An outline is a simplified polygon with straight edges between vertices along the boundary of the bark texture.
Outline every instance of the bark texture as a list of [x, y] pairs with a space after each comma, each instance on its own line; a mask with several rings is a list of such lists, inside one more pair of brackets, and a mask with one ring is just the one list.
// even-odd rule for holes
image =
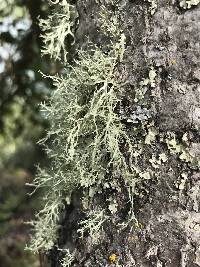
[[[105, 225], [97, 245], [92, 245], [90, 238], [86, 236], [83, 240], [79, 240], [77, 232], [78, 226], [77, 222], [82, 218], [81, 206], [79, 202], [82, 193], [74, 193], [74, 200], [63, 215], [59, 236], [59, 243], [60, 247], [76, 250], [76, 258], [71, 266], [76, 267], [120, 266], [127, 267], [131, 266], [146, 267], [196, 267], [200, 266], [200, 175], [199, 168], [189, 161], [180, 158], [180, 153], [172, 153], [164, 140], [167, 133], [173, 133], [178, 143], [187, 146], [188, 151], [198, 159], [200, 155], [200, 138], [199, 134], [200, 124], [200, 64], [199, 60], [200, 6], [187, 10], [180, 9], [178, 1], [159, 1], [155, 14], [150, 15], [149, 9], [152, 3], [138, 0], [133, 1], [123, 0], [119, 5], [121, 27], [126, 37], [126, 49], [124, 57], [124, 62], [120, 67], [121, 78], [126, 82], [126, 92], [123, 96], [121, 111], [123, 121], [132, 116], [138, 108], [138, 104], [134, 101], [137, 89], [142, 79], [147, 77], [151, 66], [156, 72], [156, 82], [150, 93], [145, 94], [144, 101], [149, 104], [150, 115], [158, 132], [154, 147], [145, 148], [139, 164], [148, 169], [154, 169], [153, 178], [141, 182], [134, 200], [134, 211], [139, 224], [134, 226], [131, 232], [129, 227], [119, 231], [116, 226], [127, 214], [127, 197], [123, 192], [123, 183], [121, 193], [113, 191], [116, 196], [120, 210], [109, 224]], [[102, 34], [96, 19], [100, 11], [101, 5], [92, 0], [77, 1], [77, 8], [79, 15], [79, 24], [76, 30], [76, 43], [83, 48], [87, 46], [88, 38], [99, 46], [103, 48], [107, 41], [106, 37]], [[153, 154], [166, 153], [168, 158], [164, 165], [150, 161]], [[59, 258], [61, 253], [55, 249], [51, 254], [50, 260], [52, 267], [60, 266]], [[103, 206], [106, 196], [101, 193], [93, 204]], [[117, 262], [110, 262], [108, 258], [113, 252], [117, 257]], [[135, 127], [135, 123], [127, 122], [127, 127]], [[115, 6], [111, 8], [114, 15]], [[141, 104], [140, 110], [144, 109]], [[187, 173], [187, 177], [182, 174]]]

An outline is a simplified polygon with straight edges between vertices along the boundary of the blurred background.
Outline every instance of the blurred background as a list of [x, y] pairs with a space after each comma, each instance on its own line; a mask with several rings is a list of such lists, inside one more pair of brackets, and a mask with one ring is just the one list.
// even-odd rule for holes
[[38, 16], [45, 18], [48, 14], [48, 10], [47, 1], [37, 0], [0, 0], [0, 267], [36, 267], [40, 265], [37, 255], [33, 255], [23, 249], [28, 242], [30, 229], [24, 222], [30, 220], [39, 208], [40, 198], [41, 193], [39, 192], [30, 196], [32, 189], [24, 184], [31, 182], [36, 172], [36, 164], [44, 165], [47, 164], [44, 152], [43, 153], [41, 146], [36, 142], [43, 137], [48, 126], [48, 121], [46, 121], [40, 109], [39, 104], [44, 101], [53, 90], [52, 84], [46, 79], [42, 78], [39, 70], [45, 73], [54, 74], [58, 66], [45, 57], [41, 57], [40, 51], [42, 44], [38, 22]]

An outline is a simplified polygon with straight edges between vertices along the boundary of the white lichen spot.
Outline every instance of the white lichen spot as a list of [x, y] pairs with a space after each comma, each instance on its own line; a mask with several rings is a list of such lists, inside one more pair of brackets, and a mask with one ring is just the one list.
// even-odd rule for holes
[[193, 6], [197, 6], [200, 2], [200, 0], [181, 0], [180, 3], [180, 7], [182, 7], [184, 9], [189, 9], [193, 7]]
[[157, 133], [155, 129], [156, 128], [150, 128], [147, 135], [146, 134], [145, 140], [145, 144], [150, 144], [157, 139], [156, 138]]
[[149, 77], [140, 82], [140, 83], [141, 86], [145, 86], [150, 85], [150, 87], [154, 88], [155, 86], [155, 79], [157, 75], [156, 71], [152, 66], [149, 72], [148, 76]]
[[188, 132], [184, 133], [182, 137], [182, 142], [183, 140], [186, 144], [188, 141], [188, 133], [186, 133]]
[[114, 214], [116, 213], [118, 209], [117, 210], [118, 206], [118, 205], [115, 199], [111, 198], [109, 200], [110, 202], [109, 207], [108, 207], [111, 213]]
[[152, 158], [149, 159], [150, 164], [151, 162], [152, 167], [156, 169], [160, 167], [159, 166], [161, 163], [162, 162], [153, 155]]
[[147, 171], [139, 174], [140, 178], [142, 178], [146, 180], [150, 180], [151, 179], [151, 175], [150, 172]]
[[161, 153], [159, 156], [159, 160], [161, 160], [164, 164], [168, 159], [165, 153]]
[[152, 15], [154, 15], [157, 9], [158, 5], [157, 0], [148, 0], [148, 1], [150, 4], [150, 8], [149, 8], [151, 16]]
[[188, 180], [188, 175], [186, 173], [182, 173], [181, 176], [181, 180], [179, 185], [178, 186], [179, 191], [180, 190], [184, 190], [186, 184], [187, 178]]

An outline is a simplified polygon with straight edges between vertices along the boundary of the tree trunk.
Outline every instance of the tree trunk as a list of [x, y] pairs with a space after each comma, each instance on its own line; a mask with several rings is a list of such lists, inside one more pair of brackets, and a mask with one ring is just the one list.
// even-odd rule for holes
[[[138, 165], [143, 171], [136, 186], [136, 192], [132, 201], [135, 218], [127, 227], [117, 227], [128, 216], [129, 208], [126, 186], [121, 180], [121, 191], [111, 190], [97, 195], [92, 206], [104, 207], [108, 195], [115, 196], [118, 208], [117, 214], [113, 212], [111, 218], [103, 224], [103, 228], [95, 244], [91, 241], [91, 237], [86, 233], [81, 240], [77, 232], [80, 222], [84, 217], [80, 201], [82, 194], [82, 190], [74, 192], [71, 204], [66, 209], [62, 216], [58, 245], [61, 248], [76, 252], [71, 266], [76, 267], [120, 266], [157, 267], [195, 267], [200, 266], [200, 216], [199, 212], [200, 186], [199, 160], [200, 154], [200, 91], [199, 82], [200, 78], [199, 59], [200, 6], [194, 6], [190, 8], [189, 1], [181, 7], [179, 1], [139, 1], [122, 0], [113, 5], [111, 0], [105, 6], [110, 13], [110, 22], [116, 14], [120, 24], [120, 30], [126, 36], [126, 44], [123, 61], [118, 67], [121, 79], [124, 83], [125, 90], [121, 97], [120, 107], [116, 107], [116, 112], [120, 115], [124, 125], [135, 133], [139, 128], [139, 133], [133, 135], [138, 144], [142, 144], [142, 151], [137, 158]], [[101, 1], [97, 3], [93, 0], [76, 1], [76, 5], [79, 19], [75, 33], [76, 47], [84, 49], [88, 46], [88, 39], [106, 52], [108, 40], [108, 35], [104, 35], [101, 24], [97, 20], [102, 7]], [[49, 257], [51, 267], [61, 266], [60, 258], [63, 252], [55, 248]], [[122, 150], [126, 151], [125, 145]]]

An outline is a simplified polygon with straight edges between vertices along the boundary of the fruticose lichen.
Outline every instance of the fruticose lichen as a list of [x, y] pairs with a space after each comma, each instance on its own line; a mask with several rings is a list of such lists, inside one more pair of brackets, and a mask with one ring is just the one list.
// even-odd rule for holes
[[[35, 230], [35, 234], [30, 245], [30, 249], [35, 252], [41, 249], [48, 251], [56, 244], [57, 232], [59, 225], [59, 215], [63, 208], [65, 199], [70, 202], [72, 192], [77, 188], [81, 187], [84, 192], [90, 191], [88, 197], [92, 199], [102, 190], [102, 185], [109, 181], [107, 177], [109, 172], [110, 180], [114, 179], [119, 176], [123, 177], [126, 185], [131, 188], [134, 178], [135, 172], [128, 163], [132, 156], [133, 149], [127, 132], [118, 115], [115, 111], [120, 101], [118, 94], [123, 88], [122, 82], [118, 77], [119, 75], [117, 66], [123, 59], [123, 54], [125, 50], [125, 37], [123, 33], [113, 31], [115, 34], [115, 43], [111, 43], [109, 52], [105, 53], [95, 45], [90, 44], [90, 52], [79, 50], [77, 60], [75, 60], [73, 66], [66, 63], [65, 74], [58, 76], [48, 77], [53, 79], [56, 89], [52, 95], [48, 104], [42, 106], [51, 122], [51, 126], [46, 139], [52, 138], [52, 146], [45, 147], [51, 163], [50, 167], [46, 170], [40, 170], [38, 175], [35, 180], [35, 184], [36, 188], [44, 187], [46, 194], [44, 198], [45, 204], [43, 209], [38, 214], [36, 219], [33, 223]], [[65, 49], [64, 44], [64, 36], [71, 32], [69, 25], [70, 13], [70, 5], [65, 1], [61, 1], [60, 5], [63, 7], [61, 14], [53, 14], [60, 20], [58, 26], [44, 36], [45, 40], [45, 48], [44, 53], [48, 53], [56, 59], [60, 58], [61, 52]], [[93, 226], [96, 221], [96, 216], [88, 214], [88, 220], [83, 220], [80, 224], [81, 227], [79, 231], [83, 237], [84, 229], [88, 229], [91, 234], [93, 233]], [[124, 156], [120, 148], [122, 143], [126, 144], [128, 156]], [[41, 25], [49, 31], [48, 22], [42, 20]], [[50, 21], [56, 18], [50, 17]], [[98, 214], [103, 214], [100, 210]]]
[[[110, 222], [117, 213], [119, 206], [114, 194], [106, 196], [106, 202], [103, 208], [96, 205], [95, 209], [91, 212], [93, 202], [101, 194], [110, 189], [120, 192], [123, 185], [129, 206], [126, 218], [122, 221], [118, 221], [116, 225], [121, 231], [129, 225], [131, 231], [134, 227], [141, 228], [134, 213], [134, 197], [136, 192], [140, 195], [136, 190], [139, 183], [158, 177], [163, 165], [168, 161], [169, 157], [178, 156], [181, 163], [186, 162], [192, 165], [196, 165], [196, 160], [189, 153], [186, 146], [178, 143], [175, 133], [161, 134], [153, 120], [153, 110], [149, 99], [153, 97], [153, 91], [156, 86], [158, 71], [151, 66], [147, 75], [136, 87], [133, 107], [129, 113], [123, 106], [121, 98], [126, 87], [124, 82], [120, 75], [120, 67], [123, 63], [126, 47], [126, 38], [120, 27], [118, 18], [119, 10], [112, 14], [104, 3], [109, 5], [109, 1], [97, 0], [102, 4], [97, 24], [110, 41], [106, 50], [90, 42], [85, 50], [78, 50], [71, 66], [67, 61], [67, 52], [65, 46], [65, 37], [69, 35], [74, 36], [73, 32], [75, 8], [65, 0], [52, 2], [55, 9], [48, 21], [41, 20], [40, 25], [48, 32], [44, 34], [45, 47], [43, 53], [49, 53], [53, 59], [60, 59], [65, 66], [62, 75], [44, 76], [53, 80], [56, 89], [51, 96], [48, 103], [42, 105], [51, 123], [51, 127], [44, 142], [51, 140], [51, 146], [46, 146], [46, 151], [50, 161], [49, 168], [40, 170], [34, 182], [35, 188], [43, 188], [45, 193], [43, 209], [37, 214], [36, 220], [32, 222], [34, 229], [34, 234], [29, 248], [34, 252], [42, 251], [49, 252], [53, 247], [58, 246], [58, 230], [60, 226], [60, 214], [71, 201], [72, 193], [78, 189], [82, 191], [81, 204], [84, 215], [81, 221], [77, 222], [79, 227], [78, 231], [80, 238], [90, 235], [92, 245], [97, 243], [105, 222]], [[70, 266], [72, 258], [66, 256], [63, 266]], [[111, 3], [117, 8], [118, 0]]]
[[62, 59], [67, 60], [66, 40], [69, 35], [74, 40], [73, 28], [74, 26], [77, 13], [74, 5], [69, 4], [66, 0], [59, 1], [48, 1], [53, 5], [55, 5], [54, 9], [51, 15], [49, 15], [48, 19], [39, 19], [39, 25], [44, 34], [42, 36], [44, 44], [42, 51], [44, 55], [46, 54], [51, 56], [51, 58], [60, 60]]
[[69, 250], [70, 249], [65, 249], [67, 250], [62, 250], [62, 253], [63, 251], [65, 255], [64, 256], [60, 261], [61, 265], [61, 267], [70, 267], [74, 259], [74, 254], [71, 254]]

